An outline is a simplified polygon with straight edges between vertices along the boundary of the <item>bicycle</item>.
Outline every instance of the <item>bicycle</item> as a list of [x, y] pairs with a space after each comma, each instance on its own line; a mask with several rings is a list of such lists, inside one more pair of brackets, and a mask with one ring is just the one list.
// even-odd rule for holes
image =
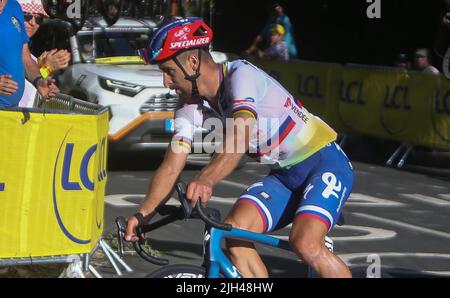
[[[133, 246], [138, 255], [149, 262], [163, 267], [150, 273], [145, 277], [152, 278], [179, 277], [191, 277], [199, 278], [203, 277], [214, 278], [224, 277], [229, 278], [239, 278], [243, 277], [222, 250], [221, 245], [224, 238], [238, 239], [275, 247], [292, 252], [289, 241], [277, 238], [273, 236], [251, 232], [250, 231], [234, 228], [229, 224], [224, 224], [220, 222], [220, 212], [215, 208], [202, 207], [199, 199], [194, 210], [186, 198], [186, 184], [183, 182], [178, 182], [175, 186], [181, 206], [166, 205], [161, 206], [157, 209], [157, 213], [165, 217], [155, 222], [136, 228], [136, 235], [144, 234], [177, 220], [190, 219], [200, 219], [205, 223], [203, 249], [203, 261], [202, 266], [177, 264], [173, 265], [169, 265], [169, 260], [150, 255], [143, 249], [141, 241], [133, 242]], [[126, 222], [124, 217], [117, 217], [116, 221], [119, 243], [119, 255], [122, 257], [124, 253], [124, 235], [126, 227]], [[333, 252], [333, 240], [326, 236], [325, 244], [330, 251]], [[315, 272], [309, 267], [309, 277], [315, 277]], [[342, 216], [338, 224], [343, 225]]]

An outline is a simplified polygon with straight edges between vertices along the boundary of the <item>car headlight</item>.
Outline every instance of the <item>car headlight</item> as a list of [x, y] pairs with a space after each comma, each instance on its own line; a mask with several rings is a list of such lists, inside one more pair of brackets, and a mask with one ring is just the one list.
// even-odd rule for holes
[[109, 91], [113, 92], [117, 94], [120, 94], [128, 96], [133, 97], [143, 90], [145, 86], [136, 85], [119, 81], [108, 79], [103, 78], [99, 78], [99, 82], [102, 88]]

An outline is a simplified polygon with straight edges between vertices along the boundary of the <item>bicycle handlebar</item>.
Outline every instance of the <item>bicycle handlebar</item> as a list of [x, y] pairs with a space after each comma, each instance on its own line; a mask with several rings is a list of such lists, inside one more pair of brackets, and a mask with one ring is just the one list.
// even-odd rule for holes
[[233, 228], [231, 224], [224, 224], [215, 220], [214, 218], [207, 215], [209, 209], [205, 207], [205, 209], [202, 205], [200, 200], [198, 200], [197, 203], [196, 208], [195, 210], [201, 220], [202, 220], [208, 225], [212, 227], [224, 230], [229, 231]]
[[[156, 257], [149, 254], [143, 249], [141, 241], [133, 242], [133, 247], [136, 252], [145, 260], [151, 263], [158, 265], [165, 265], [169, 264], [169, 260], [161, 258]], [[121, 216], [116, 218], [116, 222], [118, 233], [118, 244], [119, 254], [122, 259], [124, 252], [124, 233], [126, 229], [127, 225], [125, 218]], [[136, 235], [140, 235], [139, 227], [135, 230]]]
[[181, 181], [176, 184], [176, 189], [178, 194], [178, 198], [184, 211], [186, 218], [199, 218], [203, 221], [209, 226], [224, 230], [230, 231], [233, 227], [229, 224], [224, 224], [215, 219], [214, 216], [211, 216], [211, 211], [212, 209], [202, 206], [200, 198], [197, 202], [195, 209], [193, 211], [191, 205], [188, 200], [186, 196], [186, 187], [185, 182]]
[[[175, 187], [181, 206], [177, 206], [165, 205], [157, 208], [156, 212], [161, 215], [167, 216], [153, 223], [140, 226], [135, 229], [135, 234], [138, 235], [144, 234], [174, 221], [182, 219], [197, 218], [202, 220], [207, 226], [229, 231], [232, 229], [232, 225], [220, 223], [220, 213], [218, 210], [211, 208], [203, 207], [199, 199], [194, 210], [186, 197], [186, 184], [180, 180]], [[151, 263], [158, 265], [166, 265], [170, 262], [166, 259], [153, 256], [147, 253], [142, 247], [141, 241], [135, 241], [133, 244], [134, 249], [142, 258]], [[118, 243], [119, 255], [123, 258], [124, 250], [124, 239], [127, 223], [124, 217], [120, 216], [116, 218], [116, 222], [118, 234]]]

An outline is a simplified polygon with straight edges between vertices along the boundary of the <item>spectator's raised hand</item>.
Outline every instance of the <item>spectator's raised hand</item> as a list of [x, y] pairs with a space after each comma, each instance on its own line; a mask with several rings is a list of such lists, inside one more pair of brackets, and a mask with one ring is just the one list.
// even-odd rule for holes
[[50, 81], [48, 82], [49, 90], [49, 95], [48, 93], [49, 98], [54, 97], [57, 93], [61, 92], [60, 91], [57, 85], [56, 86], [56, 81], [53, 79], [48, 78], [47, 81]]
[[54, 49], [48, 52], [47, 51], [42, 54], [40, 58], [41, 63], [51, 68], [52, 72], [63, 69], [67, 68], [69, 64], [71, 57], [71, 53], [66, 50], [58, 50]]
[[39, 93], [43, 96], [45, 100], [47, 100], [53, 97], [59, 92], [59, 88], [55, 85], [55, 80], [49, 78], [45, 80], [43, 79], [39, 80], [36, 87]]
[[0, 75], [0, 94], [11, 95], [13, 94], [17, 91], [18, 87], [18, 83], [13, 80], [11, 75]]

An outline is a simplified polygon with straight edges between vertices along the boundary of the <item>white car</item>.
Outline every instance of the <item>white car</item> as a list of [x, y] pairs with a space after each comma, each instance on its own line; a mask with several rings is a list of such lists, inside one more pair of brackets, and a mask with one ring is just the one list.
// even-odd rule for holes
[[[142, 61], [137, 55], [137, 50], [146, 46], [152, 30], [156, 27], [156, 23], [149, 19], [139, 20], [128, 18], [120, 18], [117, 23], [109, 28], [101, 17], [86, 23], [82, 29], [74, 35], [68, 37], [73, 62], [63, 73], [58, 76], [58, 81], [61, 92], [71, 95], [77, 98], [109, 107], [110, 117], [109, 144], [112, 150], [132, 150], [165, 149], [169, 144], [173, 130], [173, 119], [178, 99], [176, 93], [163, 86], [162, 72], [155, 65], [144, 65]], [[227, 59], [225, 54], [218, 52], [213, 52], [213, 56], [216, 62], [223, 62]], [[200, 143], [193, 146], [201, 146]]]

